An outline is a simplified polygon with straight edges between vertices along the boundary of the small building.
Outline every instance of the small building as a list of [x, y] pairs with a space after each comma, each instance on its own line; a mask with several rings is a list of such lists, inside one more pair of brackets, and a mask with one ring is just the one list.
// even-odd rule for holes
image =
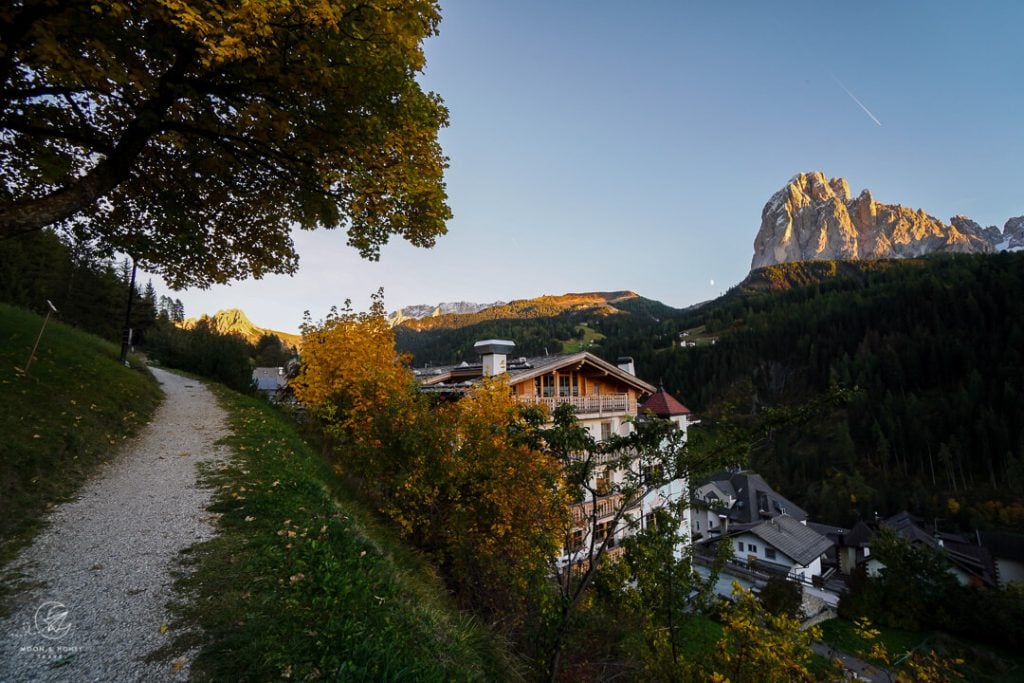
[[287, 386], [288, 381], [284, 367], [255, 367], [252, 372], [252, 379], [259, 394], [267, 398], [274, 398], [280, 390]]
[[834, 544], [829, 539], [803, 523], [786, 514], [780, 514], [764, 521], [734, 525], [727, 535], [733, 544], [735, 559], [745, 561], [750, 566], [772, 573], [784, 574], [799, 581], [810, 581], [814, 577], [822, 575], [822, 557]]
[[[998, 583], [996, 563], [987, 548], [971, 541], [970, 537], [960, 534], [939, 531], [934, 524], [931, 533], [925, 529], [923, 520], [903, 511], [880, 522], [880, 526], [891, 529], [898, 536], [912, 545], [921, 545], [944, 555], [949, 564], [949, 570], [961, 585], [996, 587]], [[884, 566], [877, 562], [878, 570]]]

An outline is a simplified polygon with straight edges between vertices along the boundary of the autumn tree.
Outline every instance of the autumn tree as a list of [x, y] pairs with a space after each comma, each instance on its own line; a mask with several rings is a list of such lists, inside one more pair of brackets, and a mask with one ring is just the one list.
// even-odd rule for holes
[[425, 65], [422, 42], [436, 32], [441, 16], [435, 0], [401, 0], [239, 2], [230, 0], [64, 0], [19, 0], [0, 8], [0, 239], [26, 234], [48, 225], [60, 225], [134, 257], [142, 268], [159, 273], [173, 286], [203, 286], [241, 277], [295, 271], [297, 260], [289, 234], [290, 226], [345, 228], [350, 245], [372, 260], [393, 234], [420, 246], [431, 246], [450, 216], [442, 177], [446, 163], [436, 135], [448, 118], [440, 97], [420, 89], [415, 76]]
[[863, 617], [854, 621], [854, 631], [864, 644], [864, 648], [856, 654], [859, 656], [879, 664], [881, 668], [880, 675], [884, 675], [890, 683], [941, 683], [962, 678], [960, 668], [964, 663], [963, 658], [942, 656], [933, 649], [925, 649], [923, 645], [903, 654], [893, 653], [881, 638], [881, 632], [873, 627], [869, 618]]
[[393, 332], [385, 317], [379, 291], [367, 313], [334, 309], [324, 322], [303, 324], [302, 369], [293, 385], [296, 396], [322, 425], [335, 466], [361, 488], [372, 505], [393, 522], [406, 539], [431, 553], [464, 602], [509, 630], [519, 627], [534, 598], [545, 591], [548, 559], [556, 553], [567, 508], [559, 461], [539, 449], [542, 413], [513, 401], [507, 382], [491, 379], [471, 388], [459, 400], [436, 402], [419, 391], [403, 358], [395, 352]]
[[786, 614], [773, 614], [767, 611], [753, 593], [733, 582], [733, 605], [725, 611], [722, 636], [710, 661], [706, 663], [705, 680], [736, 683], [785, 683], [817, 680], [810, 669], [812, 654], [810, 646], [821, 634], [816, 626], [802, 631], [799, 620]]
[[572, 513], [563, 531], [564, 558], [552, 557], [552, 572], [557, 579], [558, 605], [551, 620], [547, 672], [550, 681], [558, 676], [563, 646], [578, 611], [603, 568], [609, 561], [607, 557], [616, 537], [634, 533], [643, 523], [643, 502], [662, 487], [687, 476], [688, 466], [683, 433], [669, 421], [651, 417], [636, 422], [627, 436], [616, 436], [600, 443], [577, 422], [572, 404], [562, 404], [554, 410], [552, 427], [544, 431], [545, 446], [561, 464], [567, 488], [574, 501]]

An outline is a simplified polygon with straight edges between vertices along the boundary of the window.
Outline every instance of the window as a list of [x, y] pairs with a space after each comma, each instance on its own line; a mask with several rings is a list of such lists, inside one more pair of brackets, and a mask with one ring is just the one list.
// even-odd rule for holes
[[765, 551], [765, 555], [766, 559], [772, 560], [776, 560], [776, 552], [774, 548], [766, 547]]
[[541, 378], [542, 392], [542, 397], [554, 397], [554, 379], [553, 375], [546, 375]]
[[606, 495], [610, 490], [612, 482], [612, 472], [610, 467], [605, 467], [603, 471], [600, 472], [596, 480], [596, 484], [595, 488], [598, 495]]
[[559, 397], [579, 396], [579, 391], [578, 376], [574, 374], [566, 374], [564, 375], [559, 375]]
[[744, 553], [744, 543], [741, 541], [739, 541], [738, 544], [738, 551], [742, 553], [743, 551]]
[[610, 422], [603, 422], [600, 424], [601, 436], [601, 440], [605, 441], [611, 438], [612, 430], [612, 426]]
[[757, 554], [757, 547], [756, 545], [751, 543], [752, 544], [748, 544], [748, 552]]
[[599, 523], [596, 527], [595, 541], [597, 542], [604, 541], [608, 547], [614, 547], [615, 541], [613, 534], [614, 532], [614, 523], [610, 521], [609, 522]]
[[567, 549], [568, 552], [574, 552], [582, 549], [584, 541], [584, 533], [582, 529], [574, 529], [571, 535], [569, 547]]

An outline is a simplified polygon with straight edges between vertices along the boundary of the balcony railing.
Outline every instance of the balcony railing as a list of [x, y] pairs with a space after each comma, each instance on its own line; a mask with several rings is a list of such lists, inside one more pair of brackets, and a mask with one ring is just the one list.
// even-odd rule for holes
[[591, 464], [602, 465], [620, 461], [627, 458], [634, 461], [638, 456], [635, 451], [622, 449], [615, 451], [603, 453], [571, 453], [570, 456], [572, 460], [580, 462], [590, 457]]
[[618, 414], [630, 412], [630, 402], [628, 394], [606, 394], [590, 396], [567, 396], [545, 397], [526, 395], [520, 395], [516, 398], [522, 403], [541, 405], [545, 405], [549, 411], [554, 411], [557, 406], [568, 403], [574, 406], [578, 415], [591, 414]]
[[640, 501], [640, 496], [632, 496], [626, 501], [621, 493], [603, 496], [593, 500], [574, 504], [570, 506], [573, 523], [578, 526], [590, 519], [592, 511], [598, 520], [613, 515], [624, 506], [629, 509], [637, 506]]

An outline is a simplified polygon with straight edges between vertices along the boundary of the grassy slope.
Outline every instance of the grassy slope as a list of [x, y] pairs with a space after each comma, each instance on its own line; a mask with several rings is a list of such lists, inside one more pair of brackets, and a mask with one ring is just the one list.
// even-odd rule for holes
[[[1019, 654], [981, 644], [970, 642], [935, 632], [914, 632], [873, 625], [880, 632], [879, 639], [889, 652], [899, 657], [913, 649], [934, 650], [943, 657], [964, 659], [964, 664], [957, 668], [965, 680], [994, 683], [1008, 683], [1021, 680], [1024, 669], [1024, 657]], [[842, 618], [835, 618], [822, 623], [822, 641], [842, 651], [856, 655], [860, 655], [870, 650], [870, 644], [859, 637], [852, 622]]]
[[[195, 572], [180, 585], [191, 598], [179, 608], [182, 624], [196, 623], [206, 632], [194, 671], [212, 680], [251, 680], [323, 678], [329, 680], [507, 680], [515, 676], [502, 652], [483, 627], [454, 610], [441, 584], [424, 561], [412, 553], [345, 494], [332, 470], [304, 443], [289, 420], [262, 402], [217, 387], [235, 435], [226, 440], [236, 453], [230, 463], [208, 473], [208, 482], [217, 488], [212, 509], [220, 515], [219, 536], [191, 550]], [[177, 643], [180, 652], [196, 636], [185, 635]]]
[[0, 566], [40, 527], [40, 518], [53, 504], [71, 496], [90, 473], [113, 452], [114, 447], [147, 422], [162, 397], [157, 384], [146, 370], [127, 369], [117, 361], [119, 350], [110, 343], [50, 319], [27, 377], [15, 370], [24, 367], [44, 318], [0, 303]]

